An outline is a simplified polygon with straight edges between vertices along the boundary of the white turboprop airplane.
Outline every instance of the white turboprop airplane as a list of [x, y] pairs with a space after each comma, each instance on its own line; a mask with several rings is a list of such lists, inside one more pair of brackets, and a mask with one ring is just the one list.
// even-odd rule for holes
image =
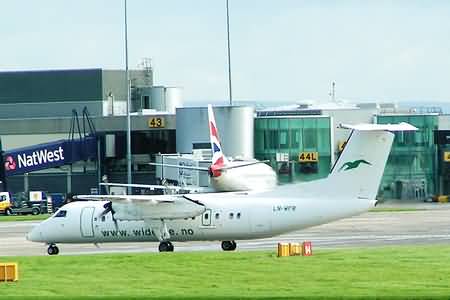
[[215, 192], [255, 191], [272, 190], [277, 184], [277, 177], [275, 171], [268, 165], [262, 161], [254, 160], [235, 160], [229, 161], [223, 153], [216, 124], [212, 106], [208, 104], [208, 119], [210, 135], [210, 139], [212, 152], [212, 163], [209, 168], [195, 167], [155, 163], [154, 165], [165, 167], [170, 167], [195, 170], [208, 172], [213, 190]]
[[407, 123], [392, 125], [362, 124], [358, 125], [341, 125], [342, 128], [353, 129], [347, 144], [328, 177], [314, 181], [280, 186], [271, 191], [256, 193], [223, 193], [153, 196], [116, 195], [78, 196], [79, 199], [102, 201], [83, 201], [70, 203], [60, 208], [54, 215], [37, 226], [28, 233], [27, 240], [49, 244], [48, 255], [58, 254], [57, 243], [87, 243], [159, 241], [159, 251], [174, 251], [172, 241], [222, 241], [222, 249], [227, 251], [236, 249], [236, 240], [265, 238], [329, 222], [362, 213], [376, 204], [376, 196], [394, 137], [393, 131], [418, 130]]

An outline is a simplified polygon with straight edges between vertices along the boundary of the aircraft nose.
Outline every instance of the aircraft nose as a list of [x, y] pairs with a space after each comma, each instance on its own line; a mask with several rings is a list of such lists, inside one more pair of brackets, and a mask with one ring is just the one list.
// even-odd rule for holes
[[28, 241], [37, 242], [43, 242], [42, 233], [39, 227], [41, 226], [38, 226], [40, 225], [36, 226], [30, 231], [28, 233], [26, 236], [26, 238]]

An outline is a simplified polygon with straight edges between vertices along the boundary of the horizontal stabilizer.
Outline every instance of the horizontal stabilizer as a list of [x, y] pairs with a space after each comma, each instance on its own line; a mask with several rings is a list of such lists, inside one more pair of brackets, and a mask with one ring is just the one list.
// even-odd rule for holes
[[205, 167], [188, 166], [182, 165], [163, 164], [160, 163], [149, 163], [149, 165], [152, 165], [166, 167], [176, 168], [183, 169], [195, 170], [202, 171], [209, 171], [209, 169]]
[[408, 123], [402, 122], [398, 124], [365, 124], [367, 123], [360, 124], [356, 124], [352, 125], [348, 124], [339, 124], [338, 128], [349, 129], [351, 129], [361, 131], [415, 131], [419, 129]]
[[269, 162], [269, 160], [265, 160], [263, 161], [259, 161], [243, 162], [239, 164], [235, 165], [224, 165], [217, 168], [215, 169], [218, 170], [224, 170], [238, 168], [253, 165], [258, 164], [265, 163]]

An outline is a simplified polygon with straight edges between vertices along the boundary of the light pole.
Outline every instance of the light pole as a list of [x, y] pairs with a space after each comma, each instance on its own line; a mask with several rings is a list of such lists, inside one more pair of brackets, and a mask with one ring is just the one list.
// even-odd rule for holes
[[229, 91], [229, 105], [232, 106], [232, 93], [231, 74], [231, 66], [230, 47], [230, 39], [229, 20], [229, 9], [228, 0], [226, 0], [226, 4], [227, 22], [227, 36], [228, 56], [228, 71]]
[[[128, 53], [127, 20], [127, 0], [124, 0], [124, 15], [125, 37], [125, 62], [126, 78], [127, 100], [126, 110], [127, 114], [127, 182], [129, 185], [132, 184], [131, 165], [131, 122], [130, 111], [131, 107], [130, 92], [130, 79], [128, 67]], [[131, 194], [131, 186], [127, 186], [127, 194]]]

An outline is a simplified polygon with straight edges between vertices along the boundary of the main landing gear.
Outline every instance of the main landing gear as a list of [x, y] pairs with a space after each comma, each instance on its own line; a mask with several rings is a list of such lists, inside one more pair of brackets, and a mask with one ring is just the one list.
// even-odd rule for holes
[[237, 245], [235, 241], [222, 241], [221, 246], [224, 251], [234, 251], [236, 249]]
[[[169, 241], [161, 241], [158, 248], [159, 250], [159, 252], [172, 252], [174, 251], [174, 247], [172, 243]], [[236, 249], [237, 245], [235, 241], [222, 241], [221, 246], [224, 251], [233, 251]]]
[[54, 244], [50, 244], [47, 250], [47, 253], [50, 255], [57, 255], [59, 252], [59, 248]]
[[159, 252], [172, 252], [174, 251], [174, 247], [172, 243], [169, 241], [161, 241], [158, 248], [159, 250]]

